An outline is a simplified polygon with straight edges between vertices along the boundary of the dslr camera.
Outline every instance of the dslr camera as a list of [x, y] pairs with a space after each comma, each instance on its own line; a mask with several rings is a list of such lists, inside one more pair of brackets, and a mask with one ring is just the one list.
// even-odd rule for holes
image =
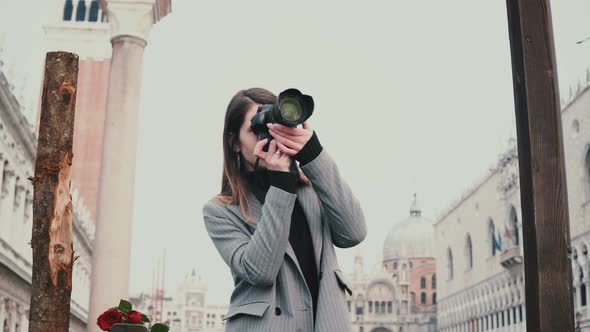
[[[276, 123], [291, 127], [295, 127], [308, 119], [312, 115], [314, 107], [314, 102], [312, 97], [307, 95], [302, 94], [298, 89], [290, 88], [280, 93], [275, 104], [267, 104], [259, 106], [257, 110], [257, 114], [251, 119], [251, 127], [254, 133], [259, 136], [259, 141], [268, 138], [269, 142], [274, 138], [269, 133], [267, 123]], [[262, 149], [266, 152], [269, 146], [268, 144]]]

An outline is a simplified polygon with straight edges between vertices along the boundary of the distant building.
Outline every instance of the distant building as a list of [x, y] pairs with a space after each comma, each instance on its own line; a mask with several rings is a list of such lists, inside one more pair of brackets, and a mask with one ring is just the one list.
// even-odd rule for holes
[[388, 233], [383, 248], [383, 260], [381, 268], [373, 272], [365, 272], [363, 257], [359, 254], [355, 257], [353, 273], [349, 274], [349, 280], [352, 290], [352, 296], [348, 296], [347, 302], [350, 313], [354, 331], [365, 332], [432, 332], [437, 331], [436, 315], [436, 270], [433, 240], [433, 226], [432, 221], [422, 216], [415, 196], [414, 198], [409, 217], [395, 224]]
[[[460, 199], [453, 203], [435, 222], [436, 248], [436, 257], [438, 264], [439, 288], [438, 322], [440, 331], [526, 331], [525, 288], [523, 256], [521, 202], [519, 184], [519, 171], [516, 141], [512, 139], [512, 144], [485, 176], [462, 194]], [[575, 310], [580, 320], [580, 331], [590, 331], [590, 311], [588, 303], [588, 294], [590, 270], [590, 258], [587, 253], [590, 242], [590, 72], [586, 72], [586, 85], [578, 84], [576, 91], [570, 90], [569, 102], [562, 101], [561, 117], [563, 133], [572, 251], [573, 290]]]
[[[223, 319], [228, 309], [229, 305], [210, 305], [206, 303], [207, 287], [206, 282], [193, 270], [179, 286], [175, 296], [164, 298], [162, 314], [162, 322], [168, 325], [171, 331], [182, 332], [223, 332], [225, 329], [225, 323]], [[137, 310], [147, 313], [152, 317], [155, 309], [152, 305], [151, 297], [147, 291], [131, 299], [132, 303]]]

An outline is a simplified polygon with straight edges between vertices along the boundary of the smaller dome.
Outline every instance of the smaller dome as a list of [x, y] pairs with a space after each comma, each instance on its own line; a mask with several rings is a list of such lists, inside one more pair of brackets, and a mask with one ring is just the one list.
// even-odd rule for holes
[[414, 198], [410, 208], [410, 216], [404, 220], [397, 223], [390, 229], [385, 240], [383, 250], [383, 260], [385, 261], [402, 257], [412, 258], [423, 257], [434, 257], [434, 231], [433, 222], [426, 218], [422, 217], [421, 210], [417, 201], [416, 194], [414, 194]]

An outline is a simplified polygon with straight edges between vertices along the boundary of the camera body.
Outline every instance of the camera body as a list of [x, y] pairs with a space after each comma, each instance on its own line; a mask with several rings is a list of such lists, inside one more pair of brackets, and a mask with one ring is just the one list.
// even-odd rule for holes
[[[267, 104], [259, 106], [257, 110], [257, 114], [251, 119], [251, 127], [254, 133], [258, 135], [260, 141], [268, 137], [269, 143], [273, 138], [269, 133], [267, 123], [277, 123], [291, 127], [295, 127], [308, 119], [312, 115], [314, 107], [313, 97], [302, 94], [299, 90], [292, 88], [280, 93], [275, 104]], [[262, 150], [268, 151], [268, 143]]]

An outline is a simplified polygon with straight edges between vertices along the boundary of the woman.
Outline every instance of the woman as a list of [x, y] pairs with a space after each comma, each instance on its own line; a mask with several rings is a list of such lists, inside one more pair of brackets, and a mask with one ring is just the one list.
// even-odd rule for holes
[[[224, 164], [221, 193], [204, 205], [203, 214], [207, 230], [221, 256], [230, 268], [235, 286], [231, 296], [230, 307], [225, 317], [227, 331], [351, 331], [350, 318], [344, 292], [351, 293], [337, 262], [334, 246], [346, 248], [355, 246], [366, 237], [366, 225], [360, 204], [342, 178], [335, 163], [322, 147], [316, 135], [306, 121], [301, 129], [274, 124], [268, 124], [273, 141], [261, 140], [250, 130], [250, 120], [256, 113], [258, 105], [275, 103], [276, 96], [260, 87], [240, 91], [232, 98], [226, 111], [223, 135]], [[291, 166], [295, 159], [298, 163], [298, 175]], [[265, 144], [269, 145], [268, 152], [262, 151]]]

